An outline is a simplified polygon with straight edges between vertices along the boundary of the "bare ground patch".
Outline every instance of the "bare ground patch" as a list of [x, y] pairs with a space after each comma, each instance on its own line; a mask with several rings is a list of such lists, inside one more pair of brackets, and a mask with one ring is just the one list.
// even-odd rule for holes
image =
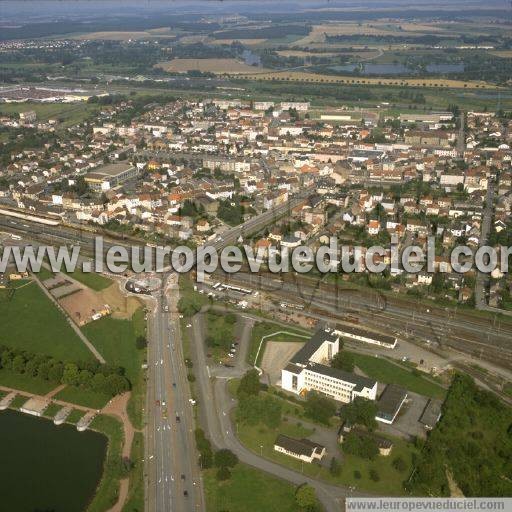
[[270, 377], [271, 382], [274, 383], [281, 378], [281, 369], [285, 367], [292, 357], [304, 344], [303, 342], [283, 342], [267, 341], [264, 354], [262, 360], [262, 368]]

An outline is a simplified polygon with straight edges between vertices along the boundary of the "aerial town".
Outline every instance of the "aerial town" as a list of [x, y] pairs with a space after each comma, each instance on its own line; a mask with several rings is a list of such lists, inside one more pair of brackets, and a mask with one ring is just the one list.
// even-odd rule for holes
[[[0, 510], [86, 512], [341, 512], [352, 508], [425, 510], [435, 502], [445, 512], [471, 504], [475, 510], [512, 508], [512, 277], [507, 267], [512, 263], [512, 121], [510, 12], [501, 3], [451, 0], [439, 13], [432, 5], [420, 10], [402, 1], [315, 4], [311, 9], [293, 0], [263, 13], [261, 6], [199, 0], [178, 15], [175, 7], [110, 0], [97, 7], [78, 1], [48, 2], [49, 13], [27, 12], [37, 1], [7, 2], [0, 40], [0, 439], [8, 440], [0, 465]], [[238, 251], [242, 256], [235, 269], [225, 262]], [[26, 493], [25, 481], [34, 482], [34, 492]]]

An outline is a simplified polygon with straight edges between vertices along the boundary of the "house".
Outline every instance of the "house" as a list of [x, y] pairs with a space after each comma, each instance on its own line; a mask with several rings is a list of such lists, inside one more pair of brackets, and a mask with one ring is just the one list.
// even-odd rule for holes
[[321, 461], [326, 452], [325, 447], [308, 439], [295, 439], [282, 434], [279, 434], [274, 444], [274, 450], [308, 463], [311, 463], [315, 460]]
[[377, 220], [370, 220], [368, 224], [367, 229], [369, 235], [374, 236], [378, 235], [380, 231], [380, 222]]
[[442, 401], [434, 399], [430, 399], [427, 403], [418, 421], [423, 424], [424, 428], [428, 430], [432, 430], [435, 426], [441, 417], [441, 413]]
[[211, 227], [209, 223], [206, 219], [199, 219], [196, 225], [196, 230], [203, 233], [208, 231], [212, 228]]

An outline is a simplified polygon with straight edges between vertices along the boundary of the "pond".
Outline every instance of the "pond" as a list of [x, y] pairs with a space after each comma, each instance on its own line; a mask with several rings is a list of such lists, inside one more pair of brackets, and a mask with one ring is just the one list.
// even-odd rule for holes
[[11, 410], [0, 411], [0, 488], [1, 510], [21, 512], [47, 511], [58, 512], [81, 512], [86, 509], [94, 494], [101, 477], [107, 448], [107, 438], [103, 435], [92, 431], [78, 432], [73, 425], [65, 425], [55, 426], [52, 421], [31, 416]]

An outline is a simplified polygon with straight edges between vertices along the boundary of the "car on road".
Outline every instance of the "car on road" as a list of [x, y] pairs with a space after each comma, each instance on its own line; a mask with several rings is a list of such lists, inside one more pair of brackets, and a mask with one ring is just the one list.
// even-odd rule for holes
[[178, 424], [181, 420], [180, 421], [180, 416], [178, 415], [176, 415], [176, 422], [178, 422]]
[[176, 384], [174, 381], [172, 385], [174, 389], [175, 387], [176, 389]]
[[167, 410], [168, 409], [164, 408], [162, 410], [162, 416], [165, 420], [167, 417]]
[[186, 490], [184, 490], [183, 495], [186, 497], [188, 497], [188, 491]]
[[185, 474], [181, 474], [181, 479], [183, 480], [187, 479], [186, 478]]
[[157, 406], [160, 406], [160, 400], [156, 400], [155, 403]]

